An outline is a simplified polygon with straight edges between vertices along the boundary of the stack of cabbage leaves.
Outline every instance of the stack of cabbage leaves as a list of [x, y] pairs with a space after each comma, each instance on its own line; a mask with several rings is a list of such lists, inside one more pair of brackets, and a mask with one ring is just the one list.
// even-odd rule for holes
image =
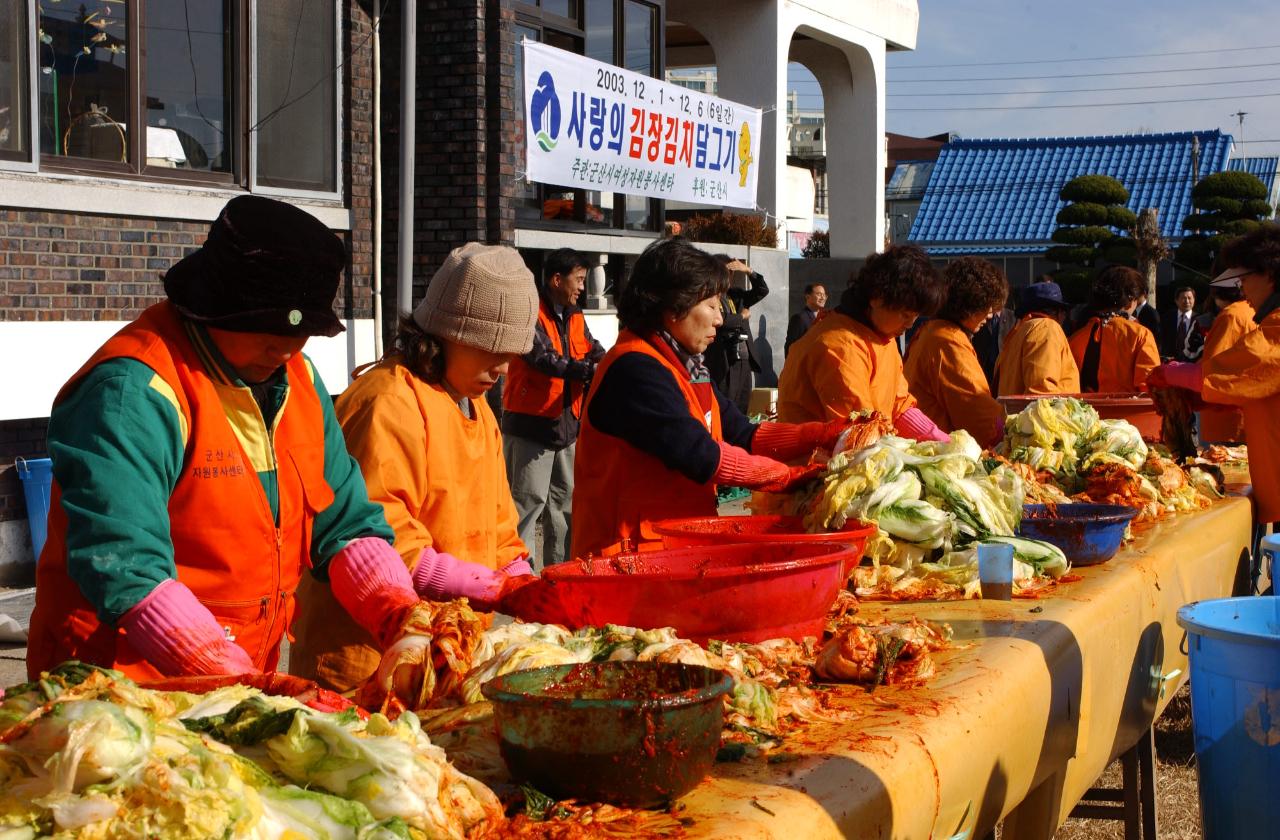
[[1015, 537], [1028, 487], [1017, 469], [995, 459], [984, 460], [982, 450], [966, 431], [953, 432], [950, 442], [917, 442], [889, 435], [860, 450], [841, 453], [830, 461], [821, 492], [807, 499], [806, 526], [811, 531], [837, 530], [853, 519], [877, 524], [878, 531], [865, 550], [873, 565], [859, 567], [855, 574], [855, 590], [860, 597], [902, 600], [980, 597], [975, 543], [999, 539], [1015, 547], [1014, 593], [1025, 594], [1043, 588], [1066, 573], [1070, 566], [1061, 551], [1050, 544]]
[[233, 685], [201, 695], [145, 690], [116, 672], [68, 662], [38, 681], [9, 689], [0, 703], [0, 837], [11, 840], [41, 837], [70, 838], [318, 838], [322, 840], [391, 840], [395, 838], [464, 838], [472, 828], [490, 819], [503, 819], [502, 807], [490, 788], [453, 768], [442, 749], [432, 744], [412, 712], [392, 721], [380, 714], [362, 715], [354, 708], [335, 713], [318, 712], [289, 697], [273, 696], [243, 685]]

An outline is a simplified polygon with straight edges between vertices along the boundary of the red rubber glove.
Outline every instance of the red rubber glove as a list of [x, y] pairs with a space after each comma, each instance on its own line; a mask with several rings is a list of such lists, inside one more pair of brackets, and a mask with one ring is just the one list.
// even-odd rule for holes
[[768, 492], [785, 492], [823, 472], [826, 465], [816, 464], [792, 467], [770, 458], [751, 454], [740, 448], [720, 441], [721, 458], [713, 479], [718, 484], [741, 487]]
[[758, 425], [752, 441], [751, 450], [753, 454], [783, 461], [788, 461], [807, 456], [819, 448], [832, 451], [839, 437], [850, 424], [847, 418], [825, 422], [821, 421], [795, 424], [771, 422], [764, 422]]
[[125, 632], [130, 645], [165, 676], [259, 673], [247, 651], [227, 637], [227, 633], [207, 607], [200, 603], [189, 588], [175, 579], [169, 579], [162, 582], [118, 620], [118, 624]]
[[894, 421], [895, 429], [900, 435], [920, 441], [936, 441], [950, 443], [950, 436], [939, 428], [926, 414], [917, 407], [913, 407], [900, 415]]
[[1203, 371], [1201, 365], [1196, 363], [1176, 362], [1168, 362], [1156, 368], [1148, 375], [1147, 388], [1160, 387], [1174, 387], [1181, 388], [1198, 393], [1203, 390]]
[[402, 558], [386, 540], [376, 537], [367, 537], [353, 540], [333, 557], [329, 565], [330, 586], [335, 597], [357, 623], [386, 647], [399, 631], [406, 611], [419, 603], [410, 574]]
[[414, 588], [424, 598], [437, 602], [466, 596], [476, 609], [486, 612], [495, 608], [508, 581], [513, 578], [532, 576], [533, 570], [525, 557], [520, 557], [498, 570], [459, 559], [448, 553], [437, 551], [429, 545], [422, 550], [412, 577]]

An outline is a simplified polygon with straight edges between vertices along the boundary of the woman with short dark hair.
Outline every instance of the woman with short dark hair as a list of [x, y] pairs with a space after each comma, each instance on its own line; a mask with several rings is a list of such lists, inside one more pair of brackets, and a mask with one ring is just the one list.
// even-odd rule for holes
[[778, 418], [788, 423], [846, 418], [854, 411], [875, 410], [891, 421], [900, 435], [923, 440], [944, 440], [949, 437], [918, 408], [905, 378], [896, 340], [911, 327], [920, 316], [932, 316], [945, 302], [945, 285], [924, 251], [914, 245], [890, 246], [884, 252], [870, 255], [861, 271], [845, 291], [838, 306], [819, 320], [792, 346], [779, 379]]
[[907, 353], [904, 370], [912, 394], [921, 409], [938, 427], [947, 432], [964, 429], [985, 447], [996, 444], [1003, 433], [1004, 410], [994, 397], [972, 342], [973, 336], [992, 315], [1000, 311], [1008, 295], [1008, 285], [1003, 273], [989, 261], [976, 257], [963, 257], [948, 264], [943, 274], [947, 287], [947, 296], [936, 317], [926, 322], [913, 338]]
[[703, 356], [722, 320], [720, 297], [729, 285], [729, 273], [721, 262], [680, 237], [652, 243], [638, 259], [616, 305], [622, 328], [617, 341], [600, 363], [587, 398], [575, 465], [571, 555], [609, 554], [659, 541], [647, 524], [666, 518], [716, 515], [716, 484], [776, 492], [785, 491], [822, 471], [820, 465], [787, 466], [786, 461], [805, 460], [816, 449], [830, 450], [849, 421], [804, 424], [750, 423], [736, 406], [712, 386]]
[[1082, 392], [1114, 392], [1133, 393], [1144, 391], [1148, 374], [1159, 365], [1159, 351], [1153, 333], [1133, 318], [1133, 311], [1145, 288], [1145, 278], [1134, 269], [1123, 266], [1110, 266], [1102, 271], [1094, 280], [1089, 303], [1091, 317], [1070, 338], [1071, 350], [1080, 371]]

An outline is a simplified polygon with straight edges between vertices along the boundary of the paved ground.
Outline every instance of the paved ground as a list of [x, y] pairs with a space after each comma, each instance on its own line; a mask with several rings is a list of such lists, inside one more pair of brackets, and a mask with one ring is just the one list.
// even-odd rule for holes
[[[0, 688], [26, 681], [25, 660], [26, 649], [24, 644], [0, 642]], [[28, 627], [30, 615], [34, 602], [34, 589], [0, 589], [0, 615], [7, 615], [15, 619], [24, 628]]]

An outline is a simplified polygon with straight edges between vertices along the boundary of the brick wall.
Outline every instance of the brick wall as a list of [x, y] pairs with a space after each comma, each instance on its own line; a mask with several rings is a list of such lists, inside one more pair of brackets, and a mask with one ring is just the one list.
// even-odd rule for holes
[[[162, 274], [172, 264], [204, 241], [209, 223], [8, 208], [0, 207], [0, 321], [127, 321], [163, 297]], [[343, 153], [344, 178], [353, 218], [352, 231], [343, 234], [351, 259], [334, 308], [346, 318], [372, 317], [371, 285], [372, 259], [372, 71], [371, 20], [366, 8], [351, 2], [343, 15], [348, 47], [343, 69], [346, 105]], [[21, 486], [13, 467], [14, 457], [45, 457], [47, 418], [0, 421], [0, 521], [25, 518], [26, 512]]]
[[47, 418], [38, 418], [0, 422], [0, 521], [23, 519], [26, 515], [26, 507], [22, 488], [14, 464], [16, 458], [46, 457], [46, 440]]
[[[514, 14], [511, 0], [422, 0], [418, 4], [418, 29], [416, 91], [415, 231], [414, 300], [422, 298], [428, 280], [450, 250], [470, 240], [510, 244], [514, 238], [514, 211], [512, 203], [518, 159], [512, 126], [503, 129], [504, 120], [511, 119], [514, 90]], [[386, 311], [394, 312], [399, 188], [400, 9], [392, 7], [383, 25], [382, 58], [384, 281]]]

